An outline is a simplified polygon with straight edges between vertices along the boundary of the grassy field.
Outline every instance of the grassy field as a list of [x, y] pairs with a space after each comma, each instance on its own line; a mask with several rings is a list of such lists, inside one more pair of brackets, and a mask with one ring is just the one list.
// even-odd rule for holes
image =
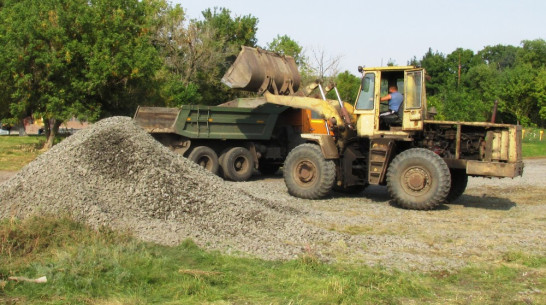
[[[136, 240], [127, 233], [113, 232], [107, 229], [93, 230], [65, 218], [45, 216], [22, 221], [12, 220], [0, 220], [0, 304], [146, 304], [150, 303], [171, 304], [434, 304], [546, 304], [546, 257], [538, 257], [519, 252], [511, 252], [499, 258], [496, 263], [470, 266], [462, 270], [427, 273], [390, 270], [384, 268], [320, 262], [311, 254], [284, 262], [235, 257], [201, 250], [189, 240], [176, 247], [166, 247]], [[5, 137], [0, 137], [0, 170], [18, 170], [41, 152], [42, 137]], [[546, 156], [546, 139], [541, 141], [526, 138], [523, 145], [525, 157]], [[10, 281], [9, 276], [23, 276], [29, 278], [47, 276], [48, 282], [43, 284]]]
[[[388, 270], [378, 267], [321, 263], [311, 255], [285, 262], [274, 262], [248, 258], [240, 258], [202, 251], [189, 240], [176, 247], [165, 247], [138, 241], [127, 234], [113, 232], [106, 229], [92, 230], [67, 219], [44, 216], [23, 221], [5, 220], [0, 223], [0, 303], [35, 304], [146, 304], [150, 303], [173, 304], [428, 304], [544, 304], [546, 284], [546, 258], [529, 256], [524, 253], [513, 253], [501, 258], [498, 264], [471, 267], [455, 272], [445, 271], [426, 274]], [[47, 276], [48, 282], [43, 284], [9, 281], [8, 276], [24, 276], [30, 278]]]
[[533, 129], [527, 128], [523, 134], [522, 147], [522, 152], [524, 157], [546, 157], [546, 135], [542, 129], [543, 135], [541, 140], [540, 133], [541, 129]]
[[41, 148], [45, 141], [45, 137], [41, 136], [26, 136], [22, 137], [18, 136], [0, 136], [0, 170], [14, 171], [18, 170], [38, 156], [41, 152]]

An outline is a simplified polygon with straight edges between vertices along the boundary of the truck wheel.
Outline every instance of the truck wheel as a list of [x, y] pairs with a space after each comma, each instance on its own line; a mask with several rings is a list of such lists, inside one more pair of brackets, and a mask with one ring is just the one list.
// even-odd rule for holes
[[248, 149], [241, 147], [234, 147], [225, 152], [221, 157], [221, 166], [224, 174], [224, 178], [234, 181], [245, 181], [249, 179], [252, 175], [254, 167], [254, 160], [252, 155]]
[[445, 201], [449, 192], [451, 184], [451, 175], [448, 167], [441, 157], [429, 150], [420, 148], [415, 148], [406, 150], [395, 157], [388, 169], [387, 174], [387, 185], [389, 193], [400, 206], [407, 209], [422, 210], [429, 210], [437, 207]]
[[468, 181], [468, 177], [465, 170], [457, 169], [450, 170], [451, 174], [451, 186], [450, 190], [446, 199], [447, 202], [452, 202], [459, 198], [464, 192], [466, 188]]
[[288, 155], [284, 163], [283, 172], [284, 180], [290, 194], [297, 197], [307, 199], [317, 199], [326, 196], [331, 190], [335, 181], [335, 165], [333, 161], [324, 159], [322, 152], [319, 146], [312, 144], [302, 144], [293, 149]]
[[214, 150], [206, 146], [198, 146], [193, 149], [189, 155], [188, 159], [196, 163], [202, 167], [215, 174], [218, 174], [219, 164], [218, 157]]

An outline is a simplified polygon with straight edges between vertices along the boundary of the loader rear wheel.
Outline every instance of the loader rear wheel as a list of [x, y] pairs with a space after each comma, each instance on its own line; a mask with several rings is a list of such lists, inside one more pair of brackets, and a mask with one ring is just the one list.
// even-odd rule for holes
[[255, 164], [252, 155], [249, 150], [243, 147], [235, 147], [226, 151], [221, 157], [221, 165], [223, 172], [225, 178], [234, 181], [245, 181], [249, 179], [252, 175]]
[[468, 177], [465, 170], [459, 169], [451, 169], [451, 187], [448, 195], [446, 199], [447, 202], [452, 202], [459, 198], [464, 192], [467, 186], [468, 181]]
[[442, 158], [430, 150], [418, 148], [414, 148], [405, 151], [396, 156], [390, 165], [387, 172], [387, 185], [389, 193], [400, 206], [407, 209], [422, 210], [429, 210], [435, 208], [444, 202], [448, 195], [451, 184], [451, 177], [449, 169], [447, 165]]
[[193, 149], [189, 155], [188, 159], [196, 163], [202, 167], [215, 174], [218, 174], [219, 164], [218, 157], [214, 150], [206, 146], [198, 146]]
[[312, 144], [302, 144], [293, 149], [288, 155], [283, 166], [283, 174], [286, 185], [290, 194], [296, 197], [307, 199], [317, 199], [326, 196], [331, 190], [335, 181], [335, 165], [333, 161], [324, 159], [322, 152], [319, 146]]

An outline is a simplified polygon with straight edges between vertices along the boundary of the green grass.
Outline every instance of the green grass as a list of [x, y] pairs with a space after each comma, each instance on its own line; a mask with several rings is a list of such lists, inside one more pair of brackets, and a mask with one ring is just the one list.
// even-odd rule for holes
[[525, 131], [523, 135], [522, 146], [522, 151], [523, 157], [527, 158], [532, 157], [546, 157], [546, 134], [543, 133], [542, 140], [540, 137], [540, 131], [544, 129], [528, 128], [524, 128]]
[[41, 136], [0, 136], [0, 170], [14, 171], [18, 170], [36, 158], [41, 152], [41, 148], [45, 141], [45, 137]]
[[[68, 219], [43, 216], [22, 221], [6, 220], [0, 223], [0, 303], [35, 304], [146, 304], [150, 303], [173, 304], [413, 304], [544, 304], [546, 287], [545, 273], [546, 265], [544, 258], [518, 253], [508, 253], [498, 265], [470, 267], [456, 272], [435, 272], [429, 274], [388, 270], [378, 267], [371, 268], [362, 265], [332, 264], [321, 263], [310, 254], [291, 261], [281, 262], [228, 256], [202, 250], [189, 240], [176, 247], [167, 247], [138, 241], [126, 233], [116, 233], [106, 229], [92, 230]], [[5, 281], [10, 276], [24, 276], [30, 278], [47, 276], [48, 282], [44, 284]]]

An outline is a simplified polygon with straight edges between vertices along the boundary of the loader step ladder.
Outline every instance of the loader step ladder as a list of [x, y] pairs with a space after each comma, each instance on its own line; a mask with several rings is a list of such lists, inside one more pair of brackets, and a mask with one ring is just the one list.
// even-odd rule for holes
[[386, 172], [387, 167], [392, 150], [392, 147], [395, 141], [383, 139], [379, 139], [377, 140], [372, 140], [370, 143], [369, 173], [368, 177], [369, 183], [375, 185], [380, 184], [383, 182]]

